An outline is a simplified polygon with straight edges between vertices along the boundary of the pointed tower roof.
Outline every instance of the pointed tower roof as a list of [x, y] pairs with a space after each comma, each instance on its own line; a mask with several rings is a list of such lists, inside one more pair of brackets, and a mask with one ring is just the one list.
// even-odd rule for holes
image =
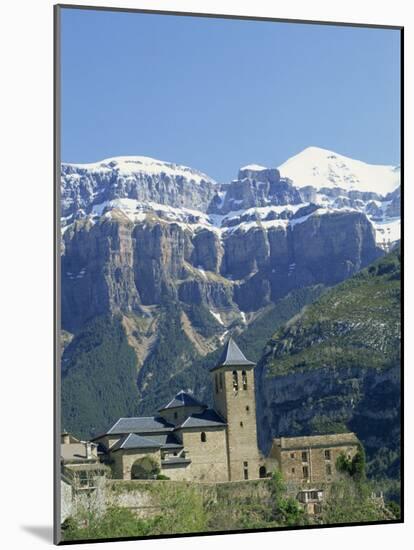
[[206, 405], [203, 404], [191, 395], [183, 390], [181, 390], [170, 402], [159, 410], [160, 411], [173, 408], [184, 407], [199, 407], [206, 408]]
[[247, 359], [242, 352], [232, 337], [230, 337], [224, 347], [222, 353], [218, 362], [216, 366], [212, 370], [224, 366], [254, 366], [255, 363]]

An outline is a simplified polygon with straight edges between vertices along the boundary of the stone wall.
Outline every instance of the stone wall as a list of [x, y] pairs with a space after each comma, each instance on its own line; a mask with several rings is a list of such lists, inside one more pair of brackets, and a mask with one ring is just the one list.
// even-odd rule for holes
[[72, 488], [70, 484], [62, 480], [61, 483], [61, 520], [62, 524], [67, 517], [71, 516], [73, 512], [72, 499]]
[[[240, 367], [224, 367], [215, 372], [219, 374], [218, 392], [214, 392], [215, 407], [227, 421], [227, 443], [229, 459], [230, 479], [232, 481], [248, 479], [259, 479], [259, 469], [262, 464], [257, 444], [256, 415], [254, 372], [252, 368]], [[233, 370], [237, 370], [238, 388], [236, 392], [233, 385]], [[247, 387], [244, 389], [242, 372], [246, 372]], [[220, 376], [222, 381], [220, 385]]]
[[204, 428], [205, 442], [201, 441], [201, 432], [199, 429], [195, 430], [186, 430], [181, 432], [184, 447], [186, 451], [186, 456], [191, 460], [191, 464], [187, 468], [173, 469], [162, 471], [172, 479], [194, 481], [228, 481], [228, 470], [226, 440], [226, 430], [222, 427], [218, 429], [214, 428]]
[[160, 451], [158, 450], [151, 451], [147, 449], [140, 451], [135, 449], [133, 450], [120, 450], [110, 453], [110, 459], [112, 462], [112, 472], [115, 479], [131, 480], [131, 470], [135, 462], [145, 457], [149, 457], [157, 463], [161, 469], [161, 462]]
[[283, 477], [288, 482], [305, 483], [317, 483], [332, 482], [340, 479], [343, 475], [336, 469], [336, 463], [339, 456], [343, 453], [348, 457], [352, 458], [356, 453], [358, 449], [357, 444], [347, 444], [349, 445], [305, 447], [298, 449], [291, 449], [283, 450], [276, 446], [272, 449], [271, 457], [275, 462], [282, 473]]

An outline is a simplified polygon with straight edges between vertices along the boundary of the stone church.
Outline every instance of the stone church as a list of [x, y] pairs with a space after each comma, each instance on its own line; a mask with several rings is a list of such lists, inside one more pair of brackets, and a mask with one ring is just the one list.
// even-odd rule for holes
[[113, 477], [120, 479], [133, 479], [139, 476], [139, 466], [146, 460], [157, 466], [157, 471], [173, 480], [204, 481], [231, 481], [253, 479], [266, 476], [266, 468], [257, 446], [254, 374], [254, 363], [247, 359], [231, 337], [224, 348], [218, 363], [211, 371], [214, 399], [213, 408], [209, 408], [189, 393], [181, 391], [154, 416], [148, 417], [121, 418], [106, 432], [93, 440], [105, 454], [113, 470]]
[[153, 417], [120, 418], [107, 432], [93, 439], [105, 461], [111, 465], [113, 478], [128, 480], [142, 477], [143, 463], [150, 464], [155, 476], [160, 474], [173, 480], [196, 481], [237, 481], [266, 477], [268, 472], [279, 470], [287, 481], [305, 484], [331, 482], [341, 476], [335, 465], [340, 453], [352, 460], [358, 450], [359, 442], [355, 434], [351, 433], [296, 437], [284, 437], [273, 439], [271, 450], [266, 460], [261, 454], [257, 444], [254, 369], [255, 364], [247, 359], [231, 337], [226, 344], [217, 365], [211, 371], [213, 390], [213, 408], [209, 408], [189, 393], [181, 391]]

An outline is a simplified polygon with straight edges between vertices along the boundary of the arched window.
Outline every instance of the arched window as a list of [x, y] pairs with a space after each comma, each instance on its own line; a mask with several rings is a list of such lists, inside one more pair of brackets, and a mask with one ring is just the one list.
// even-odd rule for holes
[[216, 372], [215, 377], [215, 392], [218, 393], [218, 375]]
[[202, 432], [200, 438], [201, 438], [201, 442], [204, 442], [202, 443], [206, 442], [206, 433], [204, 432]]
[[242, 373], [242, 382], [243, 390], [247, 390], [247, 376], [246, 371], [243, 370]]
[[232, 376], [233, 374], [233, 389], [236, 393], [238, 390], [238, 375], [237, 371], [233, 371]]

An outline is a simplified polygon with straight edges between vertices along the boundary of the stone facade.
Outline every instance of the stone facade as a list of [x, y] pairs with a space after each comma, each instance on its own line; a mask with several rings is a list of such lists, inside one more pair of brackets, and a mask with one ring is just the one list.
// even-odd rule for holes
[[108, 453], [112, 462], [111, 466], [112, 466], [113, 477], [119, 479], [126, 479], [130, 480], [132, 476], [131, 475], [132, 468], [135, 463], [145, 457], [148, 457], [154, 461], [160, 469], [161, 465], [160, 453], [158, 449], [150, 450], [139, 450], [135, 449], [133, 450], [120, 450]]
[[253, 367], [231, 365], [217, 368], [214, 373], [214, 404], [215, 408], [227, 422], [227, 449], [229, 473], [229, 480], [233, 481], [259, 478], [259, 469], [263, 465], [257, 445], [256, 416], [254, 379]]
[[332, 482], [338, 479], [341, 475], [336, 466], [337, 459], [342, 454], [349, 458], [353, 458], [358, 450], [359, 441], [353, 432], [352, 433], [334, 434], [313, 436], [281, 438], [274, 439], [269, 456], [268, 465], [275, 465], [282, 473], [284, 478], [287, 482], [292, 481], [299, 483], [309, 483]]
[[177, 469], [168, 467], [164, 461], [163, 472], [172, 479], [177, 479], [191, 481], [225, 481], [229, 480], [228, 473], [227, 451], [226, 444], [226, 429], [220, 429], [206, 428], [202, 431], [195, 429], [189, 429], [182, 432], [182, 440], [185, 451], [185, 457], [192, 461], [185, 469], [181, 468], [177, 471]]

